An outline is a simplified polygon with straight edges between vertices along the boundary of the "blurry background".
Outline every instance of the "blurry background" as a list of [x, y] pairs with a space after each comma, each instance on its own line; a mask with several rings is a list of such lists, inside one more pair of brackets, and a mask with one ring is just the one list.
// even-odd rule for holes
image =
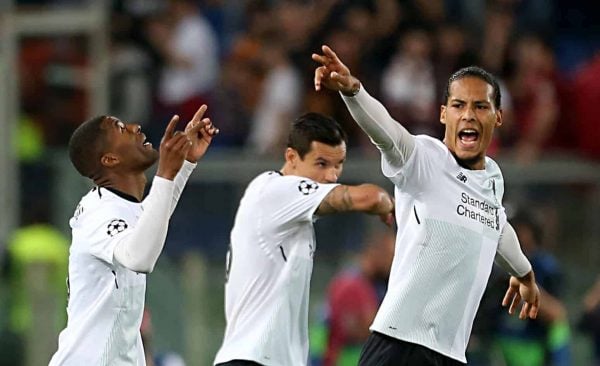
[[[504, 121], [489, 152], [502, 166], [506, 183], [505, 203], [511, 218], [525, 213], [537, 227], [520, 235], [533, 243], [528, 256], [543, 253], [533, 268], [547, 275], [545, 282], [554, 310], [537, 331], [499, 320], [501, 296], [491, 288], [482, 305], [470, 346], [472, 365], [536, 365], [519, 352], [514, 363], [502, 346], [535, 339], [544, 344], [543, 354], [560, 353], [554, 364], [592, 365], [600, 331], [596, 307], [600, 300], [600, 286], [594, 286], [600, 262], [600, 129], [597, 110], [600, 105], [600, 20], [593, 2], [579, 0], [129, 0], [1, 0], [0, 5], [0, 255], [0, 365], [45, 365], [56, 348], [58, 331], [64, 326], [66, 295], [65, 280], [70, 232], [67, 224], [80, 197], [90, 188], [90, 183], [76, 174], [65, 152], [70, 133], [84, 120], [98, 114], [112, 114], [128, 122], [138, 122], [156, 147], [166, 123], [175, 112], [186, 122], [201, 103], [209, 104], [208, 114], [222, 131], [192, 177], [172, 219], [165, 251], [148, 282], [147, 310], [143, 331], [158, 365], [209, 365], [219, 345], [224, 331], [223, 296], [225, 254], [237, 204], [247, 183], [259, 172], [280, 168], [289, 122], [303, 111], [318, 111], [335, 117], [350, 134], [349, 157], [341, 182], [373, 182], [392, 188], [380, 173], [378, 154], [354, 123], [338, 95], [327, 92], [315, 93], [312, 85], [314, 65], [309, 56], [323, 44], [330, 45], [363, 83], [411, 132], [441, 137], [444, 129], [438, 121], [439, 107], [448, 75], [460, 67], [477, 64], [496, 74], [502, 82]], [[360, 215], [321, 219], [317, 225], [318, 244], [311, 293], [311, 328], [318, 329], [328, 323], [327, 285], [336, 272], [357, 265], [356, 255], [383, 225]], [[316, 335], [311, 340], [316, 365], [325, 342]]]

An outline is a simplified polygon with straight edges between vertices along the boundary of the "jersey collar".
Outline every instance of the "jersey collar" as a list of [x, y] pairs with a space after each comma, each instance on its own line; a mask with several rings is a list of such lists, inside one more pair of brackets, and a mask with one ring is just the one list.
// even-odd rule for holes
[[136, 203], [140, 203], [142, 201], [140, 201], [135, 197], [133, 196], [122, 192], [110, 187], [98, 187], [98, 191], [100, 191], [101, 188], [103, 188], [126, 200], [129, 201]]

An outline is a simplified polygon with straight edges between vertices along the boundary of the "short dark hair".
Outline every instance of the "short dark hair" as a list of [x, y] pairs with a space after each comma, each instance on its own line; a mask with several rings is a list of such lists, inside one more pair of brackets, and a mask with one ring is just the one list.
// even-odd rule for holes
[[288, 141], [287, 146], [296, 150], [302, 159], [310, 151], [312, 142], [315, 141], [326, 144], [330, 146], [338, 146], [343, 142], [347, 143], [347, 136], [345, 132], [337, 122], [333, 118], [317, 113], [310, 112], [299, 117], [293, 122], [291, 131], [288, 137]]
[[493, 87], [493, 101], [496, 109], [500, 109], [501, 103], [501, 94], [500, 87], [496, 78], [492, 74], [480, 67], [476, 66], [469, 66], [460, 69], [450, 76], [446, 85], [444, 96], [443, 104], [447, 104], [450, 94], [450, 87], [453, 82], [460, 79], [467, 77], [473, 77], [478, 78], [484, 81]]
[[82, 176], [92, 178], [93, 174], [97, 172], [105, 140], [105, 134], [101, 127], [103, 122], [108, 116], [102, 115], [92, 118], [82, 123], [73, 133], [69, 141], [69, 156], [73, 165]]

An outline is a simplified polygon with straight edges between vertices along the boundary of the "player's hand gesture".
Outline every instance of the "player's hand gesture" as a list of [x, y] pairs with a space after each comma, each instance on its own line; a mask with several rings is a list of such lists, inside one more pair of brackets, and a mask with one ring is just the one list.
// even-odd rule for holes
[[209, 118], [203, 118], [208, 106], [203, 104], [197, 111], [190, 122], [186, 126], [184, 131], [192, 143], [192, 145], [187, 154], [186, 160], [195, 163], [204, 156], [214, 136], [219, 133], [219, 129], [214, 126]]
[[312, 54], [312, 59], [322, 65], [315, 69], [314, 84], [315, 90], [320, 91], [322, 85], [334, 91], [340, 91], [344, 94], [349, 95], [353, 95], [359, 90], [360, 84], [358, 79], [351, 75], [349, 68], [341, 61], [333, 50], [324, 44], [322, 48], [323, 55], [316, 54]]
[[509, 283], [509, 287], [502, 302], [502, 306], [509, 306], [508, 314], [513, 314], [522, 301], [524, 302], [519, 315], [519, 319], [525, 319], [528, 317], [534, 320], [537, 316], [540, 302], [540, 292], [533, 275], [533, 272], [532, 272], [521, 279], [511, 276]]
[[381, 221], [387, 226], [391, 228], [393, 228], [393, 227], [395, 220], [395, 202], [393, 198], [388, 194], [387, 195], [387, 200], [389, 203], [389, 211], [385, 213], [379, 215]]
[[157, 173], [156, 175], [172, 181], [181, 168], [184, 160], [193, 144], [188, 135], [180, 131], [174, 131], [179, 120], [179, 116], [175, 115], [171, 120], [167, 126], [164, 134], [161, 140], [159, 151], [159, 159]]

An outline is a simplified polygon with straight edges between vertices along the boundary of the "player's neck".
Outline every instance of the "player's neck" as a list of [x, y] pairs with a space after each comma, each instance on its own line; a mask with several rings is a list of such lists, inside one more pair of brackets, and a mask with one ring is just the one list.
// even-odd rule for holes
[[457, 164], [466, 169], [473, 170], [485, 170], [485, 157], [476, 157], [472, 159], [460, 159], [453, 151], [452, 154], [456, 160]]
[[291, 166], [286, 162], [280, 170], [280, 171], [284, 176], [287, 175], [291, 175], [293, 174]]
[[134, 197], [141, 202], [143, 198], [144, 191], [147, 180], [145, 174], [142, 172], [136, 174], [118, 175], [116, 174], [95, 180], [96, 184], [101, 187], [108, 187]]

